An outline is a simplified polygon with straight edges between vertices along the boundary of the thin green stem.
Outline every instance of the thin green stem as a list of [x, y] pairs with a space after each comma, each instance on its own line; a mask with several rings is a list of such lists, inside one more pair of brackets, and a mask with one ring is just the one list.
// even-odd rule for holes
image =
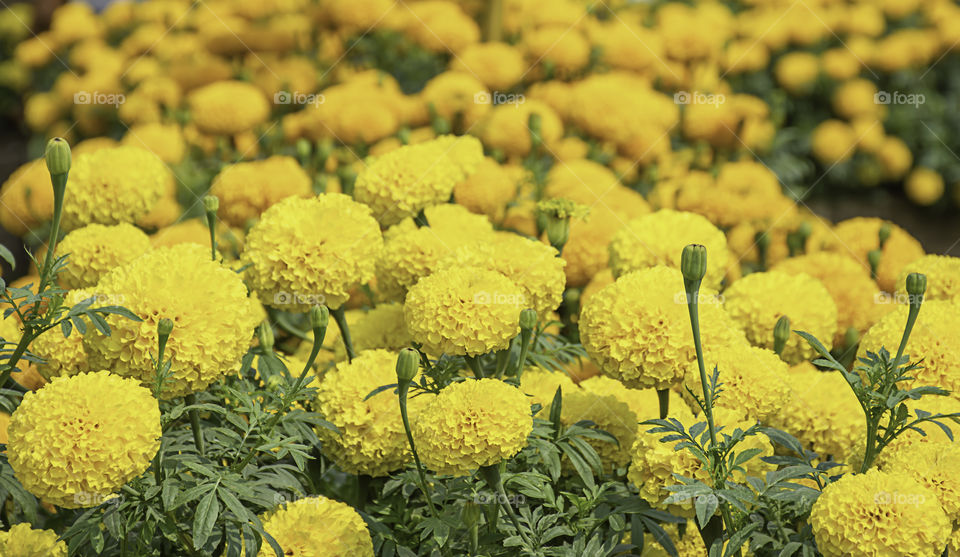
[[658, 389], [657, 392], [659, 405], [660, 415], [660, 419], [663, 420], [667, 418], [669, 414], [669, 403], [670, 389]]
[[420, 487], [423, 492], [431, 514], [436, 520], [440, 520], [438, 512], [432, 500], [432, 493], [427, 482], [423, 466], [416, 448], [410, 425], [407, 407], [407, 396], [409, 389], [410, 381], [401, 381], [398, 385], [398, 398], [401, 417], [408, 443], [412, 453], [420, 482]]
[[[43, 265], [41, 269], [41, 275], [40, 282], [38, 286], [38, 293], [42, 293], [50, 279], [60, 227], [65, 189], [68, 176], [68, 172], [62, 174], [50, 175], [55, 195], [53, 217]], [[35, 311], [39, 311], [39, 303], [35, 306]]]
[[481, 467], [479, 471], [486, 482], [496, 493], [499, 504], [513, 524], [521, 538], [528, 547], [534, 547], [521, 527], [518, 519], [510, 504], [500, 476], [499, 464]]
[[[188, 411], [191, 424], [191, 428], [194, 440], [194, 444], [198, 452], [198, 453], [202, 458], [205, 454], [205, 445], [200, 417], [199, 410], [193, 408]], [[185, 401], [188, 406], [192, 406], [196, 404], [196, 394], [190, 394], [185, 397]]]
[[908, 316], [903, 335], [900, 342], [895, 360], [894, 361], [894, 368], [895, 370], [899, 369], [901, 359], [905, 350], [906, 346], [919, 313], [921, 305], [919, 302], [915, 304], [911, 299]]
[[349, 361], [351, 361], [357, 356], [353, 346], [348, 324], [345, 315], [345, 310], [343, 305], [342, 305], [336, 309], [330, 311], [340, 331]]
[[465, 355], [464, 358], [466, 362], [474, 374], [477, 379], [483, 379], [485, 376], [480, 363], [478, 356]]
[[519, 381], [523, 373], [532, 338], [532, 331], [528, 329], [521, 329], [520, 339], [521, 343], [520, 353], [515, 374]]
[[701, 281], [689, 281], [684, 279], [688, 308], [691, 324], [701, 383], [704, 399], [704, 411], [706, 415], [712, 447], [716, 445], [716, 430], [713, 415], [713, 402], [705, 368], [702, 347], [698, 314], [698, 300]]

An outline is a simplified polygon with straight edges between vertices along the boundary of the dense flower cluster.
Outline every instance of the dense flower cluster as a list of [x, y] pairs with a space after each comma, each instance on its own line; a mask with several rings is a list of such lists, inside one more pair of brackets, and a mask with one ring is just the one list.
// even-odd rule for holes
[[[321, 496], [302, 498], [289, 503], [261, 517], [264, 530], [270, 534], [289, 555], [315, 555], [322, 549], [323, 554], [332, 557], [370, 557], [374, 555], [371, 537], [364, 520], [353, 508], [344, 503]], [[270, 557], [274, 554], [270, 546], [264, 543], [259, 553], [259, 557]]]
[[19, 523], [11, 526], [8, 531], [0, 532], [0, 553], [7, 556], [14, 557], [67, 557], [67, 546], [65, 542], [59, 541], [56, 533], [51, 530], [42, 530], [32, 529], [28, 523]]
[[242, 227], [248, 222], [259, 217], [261, 213], [274, 204], [288, 197], [309, 197], [312, 193], [311, 179], [293, 157], [275, 156], [261, 161], [243, 162], [225, 167], [216, 177], [210, 187], [210, 194], [218, 196], [220, 205], [218, 215], [231, 225]]

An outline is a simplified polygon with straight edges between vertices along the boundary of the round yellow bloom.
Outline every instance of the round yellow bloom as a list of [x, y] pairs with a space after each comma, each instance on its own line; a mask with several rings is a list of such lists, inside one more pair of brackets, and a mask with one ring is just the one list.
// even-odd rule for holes
[[912, 171], [906, 179], [905, 188], [906, 193], [909, 199], [915, 203], [922, 206], [929, 206], [934, 204], [943, 196], [945, 189], [943, 177], [937, 172], [928, 168], [918, 167]]
[[823, 121], [814, 129], [811, 139], [812, 154], [824, 165], [830, 166], [848, 160], [854, 154], [857, 142], [857, 136], [852, 127], [844, 121], [832, 119]]
[[3, 184], [0, 194], [0, 225], [10, 233], [21, 237], [52, 217], [53, 209], [53, 190], [50, 175], [42, 158], [26, 163], [15, 170]]
[[[900, 455], [909, 455], [914, 445], [934, 444], [952, 445], [955, 441], [947, 436], [945, 432], [933, 424], [921, 424], [920, 428], [924, 434], [914, 430], [905, 431], [884, 448], [875, 461], [879, 468], [883, 469], [889, 459], [896, 458]], [[918, 400], [907, 400], [906, 403], [910, 416], [915, 416], [918, 409], [932, 414], [948, 414], [960, 412], [960, 400], [950, 396], [926, 396]], [[957, 427], [952, 421], [943, 420], [955, 438]], [[861, 438], [866, 436], [861, 432]]]
[[498, 42], [485, 42], [471, 45], [465, 48], [451, 63], [451, 70], [467, 73], [480, 79], [487, 88], [497, 91], [507, 91], [522, 79], [527, 68], [524, 62], [522, 52], [509, 44]]
[[261, 213], [276, 203], [289, 197], [308, 197], [312, 195], [311, 179], [293, 157], [277, 155], [263, 160], [237, 163], [224, 167], [214, 180], [209, 193], [218, 197], [220, 202], [218, 215], [232, 226], [243, 227], [251, 220], [259, 217]]
[[899, 179], [906, 175], [913, 162], [913, 156], [907, 145], [900, 138], [893, 136], [887, 136], [882, 143], [875, 154], [882, 166], [887, 178], [894, 180]]
[[323, 194], [313, 198], [291, 197], [277, 203], [262, 213], [260, 221], [248, 232], [241, 261], [248, 266], [245, 275], [264, 304], [281, 310], [306, 311], [313, 305], [320, 304], [336, 309], [348, 299], [350, 290], [354, 285], [366, 283], [374, 276], [376, 258], [383, 246], [380, 229], [367, 207], [342, 194]]
[[81, 508], [99, 505], [126, 483], [146, 470], [158, 449], [161, 432], [159, 407], [151, 392], [132, 380], [120, 377], [107, 370], [55, 379], [35, 393], [27, 393], [11, 419], [7, 452], [10, 464], [22, 486], [43, 501], [66, 508]]
[[682, 250], [688, 244], [701, 244], [707, 247], [707, 270], [703, 283], [712, 288], [719, 288], [726, 273], [728, 254], [726, 239], [722, 232], [701, 215], [664, 209], [630, 221], [627, 227], [616, 234], [610, 244], [610, 264], [615, 276], [621, 276], [632, 271], [663, 265], [679, 269]]
[[116, 268], [105, 276], [94, 289], [97, 295], [109, 296], [141, 318], [141, 323], [114, 314], [106, 318], [112, 335], [105, 336], [89, 329], [84, 341], [90, 364], [124, 376], [134, 377], [148, 385], [153, 384], [155, 373], [152, 359], [157, 349], [157, 322], [164, 317], [174, 322], [174, 328], [166, 348], [167, 357], [172, 359], [171, 376], [165, 384], [162, 396], [168, 398], [183, 396], [203, 389], [228, 373], [236, 373], [260, 317], [255, 301], [247, 297], [247, 289], [237, 273], [211, 260], [209, 250], [191, 243], [155, 249], [125, 266]]
[[421, 209], [447, 201], [451, 195], [455, 186], [474, 173], [483, 159], [482, 148], [479, 141], [471, 136], [443, 136], [437, 139], [414, 145], [408, 145], [390, 152], [374, 160], [357, 178], [354, 193], [355, 200], [370, 206], [374, 215], [383, 226], [391, 226], [404, 218], [415, 216]]
[[[732, 343], [727, 345], [714, 344], [705, 349], [705, 368], [709, 374], [718, 369], [723, 391], [715, 404], [716, 408], [739, 412], [751, 420], [766, 422], [775, 417], [789, 401], [790, 391], [784, 377], [788, 372], [788, 366], [773, 351], [752, 346], [746, 343]], [[698, 364], [690, 363], [687, 367], [684, 380], [686, 388], [702, 397], [702, 389]]]
[[522, 374], [520, 385], [520, 390], [528, 396], [530, 404], [538, 404], [542, 407], [540, 414], [542, 418], [550, 413], [548, 409], [552, 402], [559, 387], [563, 396], [580, 389], [566, 373], [539, 368], [529, 368]]
[[850, 79], [856, 76], [860, 73], [862, 66], [861, 62], [854, 53], [847, 48], [839, 47], [825, 50], [821, 56], [821, 63], [825, 74], [836, 81]]
[[546, 25], [524, 34], [524, 43], [528, 58], [535, 63], [552, 65], [558, 74], [565, 75], [573, 74], [588, 64], [590, 56], [590, 44], [578, 29], [565, 25]]
[[[833, 234], [827, 238], [827, 250], [849, 255], [855, 258], [869, 269], [868, 252], [879, 248], [879, 229], [886, 222], [878, 218], [857, 217], [840, 222], [834, 227]], [[882, 253], [875, 278], [881, 289], [887, 292], [894, 292], [897, 280], [906, 265], [920, 258], [925, 254], [921, 244], [906, 231], [893, 223], [888, 222], [891, 232], [882, 249]]]
[[[354, 317], [348, 311], [348, 324], [351, 335], [352, 344], [357, 352], [376, 349], [383, 349], [396, 351], [410, 346], [411, 338], [404, 319], [403, 305], [398, 303], [384, 303]], [[337, 329], [335, 334], [328, 328], [325, 344], [333, 347], [337, 360], [343, 360], [347, 358], [345, 347]]]
[[[612, 472], [617, 468], [623, 468], [630, 464], [632, 447], [636, 438], [638, 420], [637, 416], [626, 403], [612, 395], [598, 393], [581, 389], [577, 389], [562, 393], [561, 414], [561, 422], [568, 427], [581, 421], [590, 421], [596, 424], [596, 428], [615, 436], [617, 444], [605, 439], [589, 439], [588, 443], [594, 448], [600, 457], [607, 472]], [[548, 409], [545, 415], [549, 415]]]
[[486, 157], [478, 166], [476, 172], [464, 181], [456, 185], [453, 192], [454, 198], [457, 203], [467, 208], [472, 212], [485, 215], [494, 222], [500, 222], [505, 218], [507, 205], [517, 195], [517, 184], [506, 171], [493, 159]]
[[32, 529], [29, 523], [14, 524], [7, 532], [0, 532], [0, 554], [9, 557], [67, 557], [68, 551], [66, 543], [58, 540], [58, 536], [53, 530], [46, 530]]
[[862, 334], [885, 313], [885, 308], [879, 302], [883, 299], [879, 288], [869, 275], [869, 268], [865, 268], [856, 260], [845, 254], [826, 252], [819, 252], [785, 259], [770, 269], [791, 274], [805, 273], [819, 280], [828, 291], [833, 299], [838, 311], [838, 320], [834, 337], [834, 346], [840, 346], [848, 329], [852, 327]]
[[[90, 369], [86, 352], [83, 342], [83, 335], [75, 329], [65, 338], [60, 327], [56, 327], [43, 333], [34, 340], [30, 347], [30, 351], [44, 361], [37, 364], [38, 371], [48, 377], [73, 375]], [[65, 302], [69, 305], [75, 305], [94, 296], [93, 307], [116, 304], [118, 300], [95, 295], [91, 289], [69, 291], [65, 297]]]
[[[832, 347], [837, 321], [837, 307], [828, 291], [820, 281], [804, 273], [793, 274], [777, 271], [752, 273], [738, 280], [724, 292], [726, 309], [733, 320], [740, 324], [750, 342], [756, 346], [773, 349], [773, 328], [781, 316], [786, 315], [790, 320], [790, 328], [810, 333], [822, 342], [828, 349]], [[816, 355], [816, 350], [798, 335], [791, 334], [783, 350], [782, 359], [792, 364], [809, 359]]]
[[480, 467], [494, 465], [515, 455], [527, 446], [527, 437], [532, 432], [533, 424], [529, 399], [518, 389], [499, 380], [489, 379], [467, 380], [449, 385], [424, 407], [412, 425], [412, 432], [418, 452], [425, 466], [439, 474], [463, 476]]
[[270, 107], [264, 94], [253, 84], [237, 81], [218, 81], [192, 91], [188, 99], [192, 120], [202, 132], [215, 135], [232, 135], [247, 131], [266, 120], [269, 115]]
[[150, 123], [132, 126], [123, 137], [122, 144], [129, 145], [146, 149], [156, 154], [160, 159], [169, 164], [175, 164], [180, 162], [186, 154], [186, 144], [180, 127], [175, 124]]
[[[321, 496], [298, 499], [260, 517], [265, 531], [273, 537], [288, 555], [294, 556], [323, 555], [327, 557], [373, 557], [374, 553], [372, 541], [366, 524], [361, 516], [349, 505]], [[274, 557], [275, 553], [268, 543], [264, 543], [259, 552], [258, 557]]]
[[509, 278], [521, 289], [522, 295], [521, 303], [543, 315], [557, 308], [561, 304], [565, 283], [564, 265], [565, 261], [558, 256], [556, 249], [546, 244], [508, 232], [498, 232], [488, 241], [459, 248], [438, 262], [438, 268], [463, 267], [479, 267], [497, 271]]
[[499, 272], [483, 268], [452, 267], [440, 270], [420, 280], [408, 292], [404, 309], [406, 322], [412, 337], [430, 353], [475, 356], [506, 348], [513, 337], [519, 333], [519, 313], [526, 307], [522, 290], [511, 280]]
[[[927, 385], [939, 386], [956, 394], [960, 391], [960, 340], [955, 333], [960, 324], [960, 306], [950, 301], [940, 300], [930, 300], [923, 303], [907, 344], [904, 354], [909, 356], [912, 363], [920, 362], [921, 367], [911, 372], [916, 386]], [[859, 356], [864, 357], [866, 351], [877, 352], [882, 346], [894, 356], [897, 352], [909, 309], [906, 304], [898, 304], [895, 308], [869, 329], [860, 342]]]
[[130, 146], [113, 147], [75, 156], [69, 176], [63, 210], [63, 226], [65, 230], [71, 230], [89, 224], [106, 224], [131, 223], [148, 214], [167, 191], [171, 177], [169, 170], [157, 156], [147, 150]]
[[816, 55], [807, 52], [797, 51], [786, 54], [777, 61], [774, 72], [777, 82], [793, 95], [801, 95], [811, 91], [819, 72], [819, 64]]
[[[385, 350], [369, 350], [360, 353], [351, 363], [344, 362], [324, 373], [318, 386], [316, 402], [318, 411], [340, 431], [335, 432], [325, 428], [318, 428], [324, 451], [342, 470], [352, 474], [365, 474], [375, 477], [381, 477], [403, 467], [410, 459], [411, 455], [400, 415], [396, 392], [392, 390], [383, 391], [369, 398], [365, 397], [381, 386], [396, 383], [397, 353]], [[411, 420], [415, 421], [418, 413], [431, 397], [421, 395], [409, 398]]]
[[480, 126], [480, 136], [486, 146], [491, 149], [499, 149], [508, 155], [521, 157], [527, 155], [532, 147], [529, 123], [531, 114], [537, 114], [540, 118], [540, 136], [544, 144], [551, 147], [563, 134], [563, 124], [559, 117], [548, 104], [531, 99], [520, 102], [499, 104], [493, 107]]
[[848, 80], [839, 86], [834, 93], [832, 101], [835, 112], [843, 118], [850, 120], [863, 116], [876, 116], [881, 106], [874, 101], [877, 93], [877, 87], [872, 81], [861, 78]]
[[470, 130], [489, 111], [492, 105], [488, 101], [490, 94], [485, 85], [478, 78], [471, 74], [458, 71], [448, 71], [438, 75], [428, 82], [420, 94], [425, 105], [433, 107], [437, 115], [443, 118], [448, 122], [462, 121], [463, 126]]
[[[582, 344], [593, 361], [608, 375], [618, 379], [631, 388], [669, 388], [682, 380], [687, 366], [695, 357], [690, 321], [685, 301], [682, 276], [679, 271], [662, 265], [627, 274], [590, 297], [583, 306], [580, 317], [580, 332]], [[742, 342], [744, 335], [718, 303], [717, 293], [704, 287], [701, 291], [700, 318], [703, 341], [709, 345]]]
[[91, 224], [68, 233], [57, 247], [60, 254], [69, 255], [67, 265], [58, 277], [61, 286], [68, 289], [86, 288], [95, 285], [104, 274], [116, 267], [126, 264], [146, 252], [150, 249], [150, 240], [146, 234], [131, 224], [123, 223], [111, 226]]
[[882, 470], [888, 473], [905, 473], [936, 495], [938, 501], [952, 523], [960, 517], [960, 469], [956, 466], [960, 453], [960, 446], [953, 443], [920, 443], [909, 447], [906, 451], [884, 451], [885, 460]]
[[890, 555], [941, 555], [951, 531], [950, 523], [933, 493], [904, 473], [890, 474], [873, 469], [863, 474], [847, 474], [836, 482], [827, 485], [813, 506], [809, 520], [819, 549], [825, 557], [839, 557], [845, 555], [859, 555], [875, 557]]
[[616, 233], [624, 227], [618, 220], [594, 214], [589, 216], [583, 221], [574, 219], [570, 224], [570, 231], [569, 238], [563, 249], [562, 256], [567, 264], [565, 268], [568, 287], [579, 287], [589, 284], [594, 277], [608, 269], [609, 253], [608, 246]]
[[932, 254], [928, 254], [905, 266], [897, 282], [896, 292], [899, 299], [906, 294], [906, 276], [915, 272], [925, 274], [927, 278], [927, 285], [924, 295], [924, 300], [949, 300], [960, 301], [960, 258]]

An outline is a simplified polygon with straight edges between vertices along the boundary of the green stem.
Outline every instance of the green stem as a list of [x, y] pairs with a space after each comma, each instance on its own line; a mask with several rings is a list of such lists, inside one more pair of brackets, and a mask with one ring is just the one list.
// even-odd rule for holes
[[438, 512], [432, 500], [432, 493], [427, 482], [423, 466], [416, 448], [409, 421], [407, 406], [407, 397], [410, 381], [400, 381], [398, 384], [398, 398], [401, 417], [408, 443], [412, 453], [420, 482], [420, 487], [424, 494], [431, 514], [436, 520], [440, 520]]
[[877, 429], [877, 425], [869, 413], [866, 415], [867, 429], [867, 434], [865, 450], [863, 462], [860, 469], [860, 473], [865, 473], [871, 466], [875, 457], [875, 449]]
[[[205, 454], [205, 446], [199, 412], [197, 409], [190, 409], [188, 412], [191, 424], [191, 428], [194, 440], [194, 444], [198, 452], [198, 453], [202, 458]], [[196, 404], [196, 394], [190, 394], [185, 397], [185, 401], [187, 405], [192, 406]]]
[[[64, 173], [55, 175], [51, 174], [51, 179], [55, 196], [54, 205], [54, 211], [47, 248], [41, 273], [41, 279], [38, 288], [38, 294], [43, 292], [50, 278], [54, 258], [54, 254], [59, 234], [66, 183], [68, 177], [68, 173]], [[39, 303], [34, 306], [35, 312], [39, 312]]]
[[496, 352], [496, 364], [495, 377], [501, 379], [507, 368], [509, 363], [510, 357], [510, 352], [509, 348]]
[[531, 343], [532, 331], [529, 329], [521, 329], [520, 337], [521, 343], [521, 348], [516, 370], [516, 376], [518, 380], [521, 378], [524, 370], [525, 364]]
[[499, 468], [499, 464], [492, 465], [482, 467], [478, 470], [488, 486], [495, 490], [500, 506], [505, 512], [525, 544], [529, 547], [534, 547], [521, 527], [518, 519], [510, 504], [502, 482]]
[[717, 445], [716, 430], [713, 415], [713, 402], [708, 385], [708, 381], [704, 363], [698, 315], [698, 298], [701, 281], [690, 281], [684, 279], [687, 301], [699, 371], [704, 401], [704, 411], [706, 415], [712, 447]]
[[894, 361], [894, 370], [899, 369], [901, 359], [905, 350], [909, 338], [919, 313], [921, 305], [920, 303], [914, 303], [911, 299], [908, 316], [904, 332], [899, 345], [896, 357]]
[[340, 331], [341, 335], [346, 351], [348, 357], [348, 361], [352, 361], [356, 357], [356, 353], [354, 349], [348, 325], [346, 320], [344, 306], [342, 305], [334, 310], [330, 311]]
[[217, 248], [218, 246], [216, 238], [216, 229], [215, 214], [207, 212], [206, 217], [210, 237], [211, 251], [211, 257], [213, 261], [217, 261]]
[[659, 405], [660, 415], [660, 419], [664, 420], [668, 417], [669, 411], [669, 401], [670, 389], [658, 389], [657, 392]]
[[478, 356], [465, 355], [464, 358], [466, 362], [474, 374], [477, 379], [483, 379], [485, 376], [480, 363]]

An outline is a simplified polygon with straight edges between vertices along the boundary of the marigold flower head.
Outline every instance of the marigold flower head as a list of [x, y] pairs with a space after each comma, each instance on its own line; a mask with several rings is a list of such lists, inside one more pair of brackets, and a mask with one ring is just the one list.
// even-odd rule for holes
[[528, 66], [524, 62], [522, 52], [514, 46], [500, 42], [484, 42], [470, 45], [451, 61], [451, 69], [478, 77], [486, 87], [496, 91], [508, 91], [522, 79]]
[[917, 482], [935, 494], [938, 501], [952, 523], [960, 517], [960, 469], [955, 465], [960, 457], [960, 446], [953, 443], [919, 443], [904, 450], [886, 451], [882, 469], [886, 473], [907, 473]]
[[[397, 382], [396, 370], [397, 353], [385, 350], [369, 350], [360, 353], [352, 362], [342, 362], [335, 368], [324, 373], [317, 387], [316, 403], [319, 412], [340, 430], [336, 432], [320, 427], [317, 432], [324, 443], [324, 452], [343, 470], [352, 474], [365, 474], [375, 477], [385, 476], [405, 465], [411, 457], [399, 409], [396, 393], [392, 390], [382, 391], [369, 398], [365, 398], [377, 388]], [[410, 396], [409, 407], [413, 421], [431, 396]]]
[[876, 280], [881, 289], [887, 292], [894, 292], [898, 278], [906, 265], [924, 256], [924, 251], [920, 243], [901, 227], [878, 218], [857, 217], [840, 222], [833, 229], [834, 234], [828, 238], [827, 250], [852, 255], [869, 269], [868, 252], [880, 248], [878, 235], [880, 228], [885, 224], [890, 227], [891, 232], [883, 247], [876, 273]]
[[395, 224], [404, 218], [415, 216], [421, 209], [447, 201], [455, 186], [474, 173], [483, 159], [482, 148], [478, 140], [470, 136], [442, 136], [437, 139], [414, 145], [403, 146], [372, 161], [357, 178], [354, 191], [355, 200], [370, 206], [374, 215], [383, 226]]
[[110, 226], [91, 224], [68, 233], [57, 247], [60, 254], [69, 255], [66, 267], [58, 276], [60, 286], [69, 289], [84, 288], [94, 286], [104, 274], [118, 266], [124, 265], [148, 251], [151, 246], [149, 238], [143, 231], [128, 223], [122, 223]]
[[927, 286], [924, 296], [924, 300], [949, 300], [960, 301], [960, 258], [942, 255], [928, 254], [905, 266], [898, 279], [896, 290], [898, 297], [906, 294], [906, 277], [911, 273], [921, 273], [927, 276]]
[[166, 355], [172, 360], [171, 375], [164, 385], [162, 396], [166, 398], [183, 396], [203, 389], [228, 373], [236, 373], [262, 312], [255, 300], [247, 297], [247, 289], [236, 272], [210, 260], [209, 250], [194, 244], [184, 244], [171, 247], [155, 249], [127, 265], [115, 269], [102, 278], [95, 289], [97, 295], [109, 296], [141, 318], [140, 323], [115, 314], [106, 317], [112, 333], [107, 337], [89, 329], [83, 340], [90, 364], [152, 385], [155, 379], [153, 359], [158, 344], [157, 323], [162, 318], [173, 320], [175, 327], [166, 347]]
[[623, 468], [630, 464], [632, 447], [636, 438], [638, 418], [628, 405], [614, 395], [604, 394], [578, 388], [562, 394], [561, 422], [568, 427], [582, 421], [590, 421], [596, 424], [596, 428], [612, 435], [616, 438], [616, 443], [606, 439], [589, 439], [588, 443], [594, 448], [600, 457], [606, 471], [611, 472], [617, 468]]
[[728, 253], [725, 235], [705, 218], [696, 214], [665, 209], [638, 218], [629, 222], [627, 227], [616, 234], [609, 245], [610, 255], [610, 265], [616, 277], [630, 272], [663, 264], [679, 270], [681, 252], [687, 244], [702, 244], [708, 249], [708, 269], [703, 283], [712, 288], [719, 288], [726, 272]]
[[[793, 274], [777, 271], [770, 271], [750, 274], [738, 280], [724, 292], [726, 309], [732, 319], [741, 325], [752, 345], [773, 349], [773, 329], [780, 317], [785, 315], [790, 319], [791, 329], [805, 331], [815, 336], [829, 349], [832, 345], [837, 322], [837, 308], [828, 291], [820, 281], [804, 273]], [[816, 353], [815, 349], [798, 335], [791, 335], [787, 342], [781, 355], [786, 362], [793, 364], [812, 358]]]
[[66, 543], [58, 540], [58, 535], [52, 530], [46, 530], [32, 529], [29, 523], [21, 523], [11, 526], [7, 532], [0, 532], [0, 554], [11, 557], [67, 557], [68, 551]]
[[98, 505], [128, 482], [146, 470], [158, 449], [161, 432], [159, 407], [151, 392], [130, 379], [120, 377], [108, 371], [100, 371], [55, 379], [35, 393], [27, 393], [11, 418], [7, 451], [10, 464], [22, 486], [45, 502], [67, 508], [80, 508]]
[[[38, 370], [42, 372], [44, 376], [64, 376], [73, 375], [90, 369], [86, 352], [83, 342], [83, 334], [74, 329], [69, 336], [65, 337], [60, 327], [56, 327], [39, 335], [30, 346], [30, 351], [44, 361], [37, 364]], [[66, 296], [66, 304], [75, 305], [94, 296], [93, 307], [108, 305], [118, 300], [100, 299], [94, 293], [92, 289], [83, 289], [69, 291]]]
[[852, 157], [855, 151], [858, 137], [852, 126], [842, 120], [830, 119], [822, 122], [813, 130], [811, 138], [811, 147], [814, 157], [827, 167], [847, 160]]
[[508, 203], [514, 199], [517, 193], [517, 184], [508, 173], [493, 159], [486, 157], [478, 166], [476, 172], [464, 181], [456, 185], [453, 192], [454, 198], [457, 203], [467, 208], [472, 212], [485, 215], [494, 222], [500, 222], [504, 219]]
[[[265, 531], [273, 537], [288, 555], [304, 556], [322, 553], [330, 557], [374, 557], [372, 540], [363, 518], [349, 505], [321, 496], [298, 499], [260, 517]], [[274, 557], [275, 553], [268, 543], [263, 543], [258, 557]]]
[[[705, 349], [705, 367], [711, 373], [715, 368], [719, 370], [720, 380], [723, 384], [723, 391], [715, 404], [716, 407], [739, 412], [754, 421], [767, 421], [777, 415], [789, 401], [790, 391], [784, 377], [788, 372], [788, 366], [771, 350], [752, 346], [747, 343], [733, 343], [722, 345], [714, 344]], [[687, 365], [685, 380], [685, 387], [702, 397], [699, 368], [695, 362]]]
[[143, 148], [152, 152], [167, 164], [178, 164], [184, 157], [186, 153], [186, 143], [179, 125], [175, 124], [150, 123], [136, 125], [129, 128], [123, 139], [122, 144]]
[[52, 217], [53, 209], [53, 190], [50, 176], [43, 159], [38, 159], [21, 165], [9, 176], [0, 190], [0, 226], [16, 236], [24, 236], [31, 230]]
[[[404, 319], [403, 305], [399, 303], [381, 303], [368, 311], [355, 314], [351, 312], [348, 316], [348, 324], [354, 349], [358, 352], [366, 350], [381, 349], [396, 351], [409, 346], [412, 340]], [[338, 328], [334, 328], [335, 332], [328, 328], [327, 335], [328, 345], [332, 346], [337, 359], [341, 361], [347, 358], [346, 350]]]
[[529, 368], [522, 374], [520, 385], [520, 390], [528, 396], [531, 404], [540, 404], [541, 408], [540, 417], [546, 416], [550, 413], [546, 410], [551, 404], [558, 388], [560, 388], [564, 397], [568, 394], [580, 389], [566, 373], [539, 368]]
[[[677, 270], [661, 265], [626, 274], [590, 297], [582, 308], [580, 318], [580, 335], [584, 348], [605, 374], [618, 379], [631, 388], [669, 388], [681, 381], [687, 366], [696, 357], [681, 273]], [[702, 287], [699, 308], [703, 341], [709, 345], [744, 341], [743, 333], [719, 304], [716, 292]]]
[[496, 464], [517, 454], [527, 445], [527, 437], [532, 432], [533, 422], [530, 410], [530, 400], [518, 389], [499, 380], [489, 379], [467, 380], [449, 385], [422, 409], [412, 428], [415, 443], [425, 466], [440, 474], [463, 476], [480, 467]]
[[259, 88], [252, 84], [238, 81], [218, 81], [192, 91], [188, 98], [192, 121], [202, 132], [215, 135], [232, 135], [247, 131], [266, 120], [270, 111], [268, 101]]
[[557, 256], [557, 251], [549, 245], [508, 232], [499, 232], [494, 235], [489, 242], [476, 243], [460, 248], [440, 260], [438, 268], [461, 267], [480, 267], [498, 271], [509, 278], [521, 289], [523, 302], [528, 307], [536, 310], [538, 314], [543, 315], [557, 308], [561, 304], [565, 281], [564, 267], [565, 261]]
[[497, 271], [476, 267], [450, 267], [436, 272], [422, 279], [408, 291], [404, 309], [405, 319], [413, 340], [420, 343], [429, 353], [474, 356], [506, 348], [513, 337], [519, 333], [519, 313], [528, 306], [523, 292], [513, 281]]
[[951, 532], [951, 524], [938, 502], [935, 494], [904, 473], [886, 473], [874, 469], [862, 474], [849, 474], [826, 486], [812, 508], [809, 520], [819, 550], [827, 557], [847, 555], [881, 556], [886, 555], [941, 555]]
[[483, 82], [473, 75], [462, 71], [446, 71], [429, 80], [420, 94], [425, 105], [432, 106], [438, 115], [450, 123], [459, 118], [467, 129], [471, 128], [485, 116], [491, 108], [493, 104], [476, 101], [486, 99], [490, 94]]
[[583, 221], [575, 220], [570, 223], [570, 234], [568, 240], [563, 249], [562, 256], [567, 264], [565, 268], [568, 287], [579, 287], [588, 284], [594, 277], [608, 269], [609, 255], [608, 245], [618, 231], [625, 227], [615, 218], [607, 218], [603, 215], [591, 214]]
[[[640, 389], [628, 388], [619, 381], [603, 375], [596, 375], [580, 381], [579, 386], [586, 391], [600, 395], [608, 395], [613, 396], [630, 407], [631, 411], [636, 415], [639, 422], [652, 419], [659, 419], [660, 414], [659, 399], [656, 389], [650, 388]], [[692, 416], [688, 405], [677, 391], [670, 391], [670, 416]]]
[[[909, 357], [912, 363], [920, 363], [920, 367], [909, 374], [915, 378], [912, 382], [917, 386], [935, 385], [956, 393], [960, 390], [960, 340], [955, 333], [960, 324], [960, 307], [955, 303], [943, 300], [930, 300], [923, 303], [907, 344], [904, 355]], [[867, 351], [876, 353], [883, 347], [892, 354], [896, 353], [902, 336], [909, 309], [906, 304], [899, 304], [869, 329], [860, 342], [858, 355], [864, 357]]]
[[131, 223], [148, 214], [168, 190], [171, 177], [169, 170], [157, 156], [147, 150], [130, 146], [101, 149], [74, 157], [69, 177], [63, 209], [63, 226], [65, 230], [71, 230], [89, 224], [106, 224]]
[[261, 213], [274, 204], [288, 197], [308, 197], [312, 195], [312, 186], [310, 178], [293, 157], [276, 155], [263, 160], [237, 163], [227, 166], [215, 177], [209, 193], [218, 197], [220, 201], [219, 216], [232, 226], [243, 227], [251, 220], [259, 217]]
[[498, 149], [511, 156], [525, 156], [530, 152], [532, 145], [529, 123], [531, 115], [536, 114], [540, 119], [540, 135], [542, 142], [549, 146], [554, 144], [563, 134], [563, 124], [560, 118], [550, 106], [540, 101], [531, 99], [513, 104], [506, 103], [495, 105], [486, 116], [480, 126], [480, 135], [487, 148]]
[[247, 267], [246, 277], [265, 305], [288, 311], [304, 311], [321, 302], [334, 310], [347, 301], [352, 286], [368, 282], [374, 275], [376, 259], [383, 245], [380, 229], [367, 207], [342, 194], [322, 194], [313, 198], [290, 197], [273, 205], [262, 214], [260, 220], [247, 234], [241, 260]]

